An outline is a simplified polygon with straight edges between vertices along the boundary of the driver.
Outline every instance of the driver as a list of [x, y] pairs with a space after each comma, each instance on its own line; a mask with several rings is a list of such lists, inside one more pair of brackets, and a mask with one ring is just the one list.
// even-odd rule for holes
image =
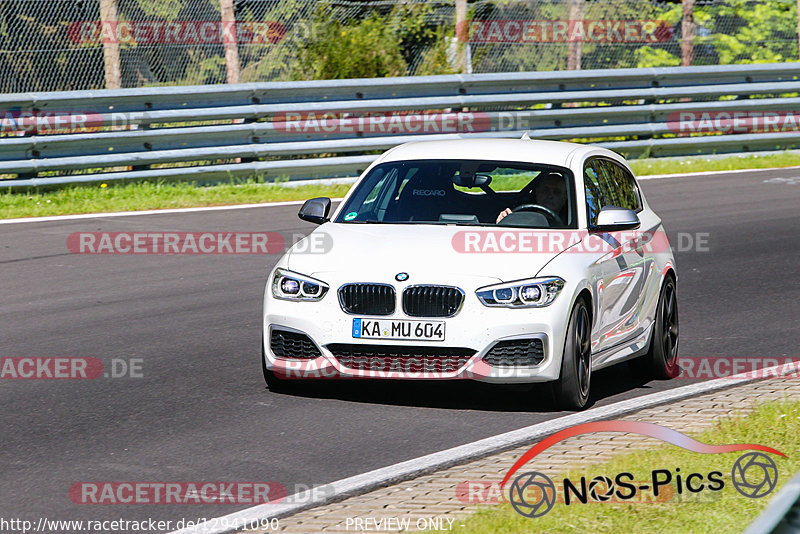
[[[566, 220], [567, 215], [565, 211], [567, 199], [567, 195], [565, 179], [558, 174], [552, 173], [547, 173], [540, 177], [535, 182], [533, 192], [533, 202], [551, 210], [559, 216], [562, 220]], [[496, 223], [498, 223], [513, 211], [511, 208], [507, 208], [498, 214]]]

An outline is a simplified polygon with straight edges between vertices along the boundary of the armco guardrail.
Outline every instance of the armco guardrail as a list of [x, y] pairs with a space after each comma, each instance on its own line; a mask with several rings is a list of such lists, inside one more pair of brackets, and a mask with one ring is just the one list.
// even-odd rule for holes
[[[355, 174], [374, 160], [376, 152], [410, 140], [518, 136], [527, 130], [533, 138], [590, 140], [630, 156], [645, 154], [658, 156], [784, 149], [800, 145], [800, 127], [787, 131], [710, 135], [689, 135], [675, 131], [673, 118], [679, 113], [741, 114], [751, 117], [766, 113], [800, 114], [800, 63], [519, 73], [248, 84], [0, 95], [0, 178], [0, 187], [24, 187], [84, 182], [140, 179], [215, 180], [253, 176], [299, 178]], [[407, 128], [326, 127], [298, 128], [297, 117], [316, 119], [322, 116], [356, 119], [390, 113], [406, 118], [411, 111], [444, 118], [437, 128], [422, 134]], [[447, 117], [469, 117], [467, 125], [452, 121], [447, 129]]]
[[770, 501], [768, 505], [756, 519], [749, 525], [743, 534], [795, 534], [800, 533], [800, 473], [797, 473]]

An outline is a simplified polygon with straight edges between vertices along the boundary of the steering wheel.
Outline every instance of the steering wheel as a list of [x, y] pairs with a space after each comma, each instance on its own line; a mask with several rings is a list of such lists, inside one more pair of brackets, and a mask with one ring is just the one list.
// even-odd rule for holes
[[514, 212], [527, 211], [537, 211], [542, 213], [548, 218], [552, 220], [561, 226], [564, 226], [564, 223], [560, 216], [550, 209], [544, 206], [537, 204], [530, 203], [519, 205], [512, 209], [512, 213]]

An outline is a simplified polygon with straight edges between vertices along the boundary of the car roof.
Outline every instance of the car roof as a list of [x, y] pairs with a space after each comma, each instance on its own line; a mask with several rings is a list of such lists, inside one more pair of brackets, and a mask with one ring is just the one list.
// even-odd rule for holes
[[379, 162], [427, 159], [467, 159], [508, 161], [532, 163], [569, 167], [571, 158], [579, 154], [599, 151], [617, 160], [621, 159], [617, 154], [597, 146], [558, 141], [524, 139], [506, 139], [472, 138], [449, 140], [411, 142], [399, 146], [387, 152], [380, 158]]

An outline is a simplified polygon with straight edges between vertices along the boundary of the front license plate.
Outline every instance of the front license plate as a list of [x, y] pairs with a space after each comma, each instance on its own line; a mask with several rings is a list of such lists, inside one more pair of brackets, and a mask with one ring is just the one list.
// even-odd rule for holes
[[445, 341], [445, 321], [386, 320], [379, 320], [354, 318], [352, 328], [352, 338], [359, 338], [402, 340], [412, 340]]

